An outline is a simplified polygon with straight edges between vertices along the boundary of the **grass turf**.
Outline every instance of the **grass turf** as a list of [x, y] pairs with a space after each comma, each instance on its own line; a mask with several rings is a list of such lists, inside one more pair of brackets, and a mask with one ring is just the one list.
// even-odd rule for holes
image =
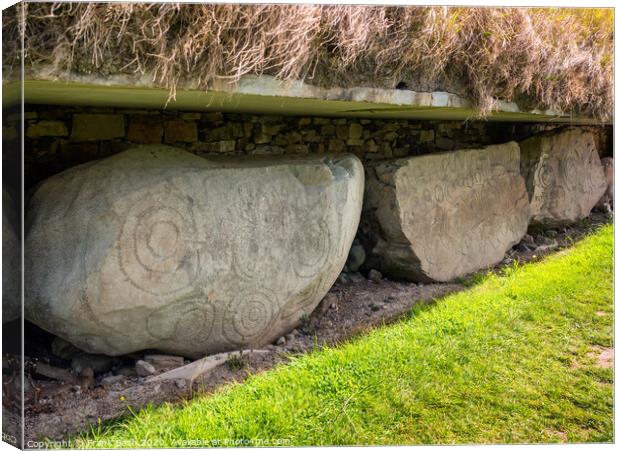
[[595, 346], [613, 347], [613, 228], [607, 225], [572, 248], [538, 263], [509, 268], [501, 275], [489, 275], [468, 290], [442, 299], [434, 306], [412, 311], [401, 323], [378, 329], [366, 336], [335, 349], [322, 349], [262, 374], [250, 377], [245, 383], [226, 387], [213, 395], [198, 397], [184, 404], [148, 408], [106, 427], [101, 427], [75, 440], [75, 446], [157, 446], [260, 445], [431, 444], [464, 443], [600, 442], [613, 441], [613, 371], [597, 365]]

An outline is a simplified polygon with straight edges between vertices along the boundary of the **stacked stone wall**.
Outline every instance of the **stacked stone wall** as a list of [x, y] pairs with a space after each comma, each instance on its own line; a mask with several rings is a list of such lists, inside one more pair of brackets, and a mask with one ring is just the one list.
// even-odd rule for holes
[[[137, 144], [155, 144], [162, 143], [185, 149], [197, 155], [277, 155], [337, 153], [346, 152], [353, 153], [364, 162], [425, 154], [433, 152], [472, 148], [524, 139], [534, 134], [563, 126], [555, 124], [541, 124], [476, 121], [436, 121], [275, 116], [224, 113], [75, 107], [62, 107], [51, 105], [25, 105], [25, 183], [28, 188], [54, 174], [75, 165], [116, 154]], [[18, 139], [19, 114], [9, 114], [4, 118], [3, 135], [5, 140]], [[610, 128], [598, 127], [599, 149], [610, 154]]]

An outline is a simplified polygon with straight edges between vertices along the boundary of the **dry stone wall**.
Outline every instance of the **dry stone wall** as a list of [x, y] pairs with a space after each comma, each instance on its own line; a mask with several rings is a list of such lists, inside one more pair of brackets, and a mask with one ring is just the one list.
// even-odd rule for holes
[[[26, 105], [25, 124], [25, 170], [27, 187], [31, 187], [51, 175], [78, 164], [112, 155], [139, 144], [166, 144], [181, 148], [200, 156], [223, 155], [290, 155], [351, 152], [364, 162], [419, 155], [441, 151], [472, 148], [524, 139], [539, 132], [555, 129], [559, 125], [500, 123], [496, 122], [428, 121], [251, 115], [214, 112], [189, 112], [76, 107], [71, 108], [48, 105]], [[19, 114], [5, 116], [3, 127], [5, 139], [17, 136]], [[605, 150], [611, 141], [608, 133], [598, 128], [596, 135], [601, 141], [598, 147]]]
[[[344, 265], [356, 231], [362, 199], [364, 165], [368, 175], [364, 223], [347, 260], [348, 270], [378, 274], [376, 267], [390, 277], [426, 281], [446, 281], [497, 262], [524, 234], [531, 216], [531, 198], [544, 197], [549, 205], [558, 203], [553, 189], [533, 197], [531, 186], [543, 179], [568, 189], [584, 177], [556, 177], [575, 168], [575, 160], [589, 162], [581, 173], [596, 173], [597, 188], [588, 195], [577, 217], [586, 215], [601, 190], [599, 155], [611, 155], [611, 128], [480, 122], [449, 122], [281, 116], [28, 105], [25, 114], [25, 174], [27, 214], [27, 259], [28, 319], [91, 352], [120, 354], [148, 347], [189, 355], [265, 344], [290, 328], [318, 304]], [[3, 128], [5, 180], [18, 181], [20, 114], [5, 114]], [[537, 143], [535, 136], [553, 136], [565, 133], [587, 137], [587, 152], [568, 148], [584, 139], [567, 139], [547, 151], [560, 171], [546, 171], [549, 156], [521, 150], [515, 142]], [[161, 144], [173, 145], [179, 158], [126, 150], [143, 145], [163, 148]], [[518, 161], [525, 155], [544, 177], [530, 178]], [[206, 186], [195, 173], [208, 168], [214, 175]], [[212, 230], [219, 239], [208, 246], [200, 230]], [[227, 163], [213, 163], [211, 156], [230, 157]], [[195, 203], [209, 214], [190, 214]], [[256, 286], [257, 281], [268, 281], [272, 286]], [[230, 272], [234, 280], [220, 277]], [[299, 159], [315, 163], [299, 165]], [[189, 215], [191, 221], [176, 221]], [[160, 208], [162, 202], [174, 209]]]

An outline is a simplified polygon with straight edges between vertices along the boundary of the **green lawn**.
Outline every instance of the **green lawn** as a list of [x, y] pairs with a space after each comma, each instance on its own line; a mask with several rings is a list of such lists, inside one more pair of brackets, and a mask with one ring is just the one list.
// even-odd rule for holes
[[540, 263], [511, 268], [501, 276], [489, 275], [471, 289], [439, 300], [436, 305], [416, 310], [399, 324], [383, 327], [342, 347], [317, 351], [278, 368], [184, 404], [150, 408], [78, 439], [75, 446], [86, 446], [85, 440], [99, 440], [98, 446], [160, 446], [257, 445], [434, 444], [459, 443], [605, 442], [613, 440], [613, 369], [599, 367], [592, 346], [612, 347], [613, 325], [613, 228], [607, 225], [575, 246]]

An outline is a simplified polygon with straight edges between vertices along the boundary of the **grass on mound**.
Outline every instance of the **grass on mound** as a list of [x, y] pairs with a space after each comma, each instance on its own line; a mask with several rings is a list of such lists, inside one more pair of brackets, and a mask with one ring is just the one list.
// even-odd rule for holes
[[613, 227], [605, 226], [573, 247], [544, 261], [507, 269], [502, 276], [490, 275], [469, 290], [446, 297], [434, 306], [415, 310], [401, 323], [381, 328], [343, 347], [319, 350], [273, 370], [249, 378], [246, 383], [229, 386], [210, 396], [200, 397], [181, 405], [166, 405], [148, 408], [112, 425], [91, 432], [75, 441], [75, 446], [158, 446], [294, 445], [405, 444], [575, 442], [605, 442], [613, 440], [613, 369], [598, 366], [596, 349], [613, 346]]
[[25, 68], [28, 72], [44, 66], [48, 76], [64, 78], [71, 72], [105, 77], [119, 73], [152, 75], [154, 83], [169, 88], [172, 96], [178, 84], [189, 81], [206, 90], [219, 78], [235, 83], [245, 74], [272, 75], [282, 79], [302, 79], [310, 83], [325, 86], [363, 86], [393, 88], [400, 82], [406, 82], [412, 89], [461, 91], [472, 100], [482, 115], [491, 112], [495, 98], [573, 113], [592, 115], [608, 120], [613, 119], [613, 8], [514, 8], [365, 6], [353, 5], [270, 5], [201, 4], [26, 2], [23, 9], [10, 8], [3, 14], [3, 71], [18, 78], [20, 65], [19, 30], [24, 29]]

